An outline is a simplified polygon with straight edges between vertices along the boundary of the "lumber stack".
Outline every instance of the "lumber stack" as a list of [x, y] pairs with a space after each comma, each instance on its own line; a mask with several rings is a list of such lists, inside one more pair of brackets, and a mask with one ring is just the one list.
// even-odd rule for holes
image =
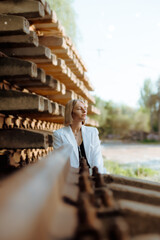
[[[87, 69], [70, 38], [66, 36], [65, 31], [58, 19], [55, 12], [51, 10], [49, 4], [44, 0], [16, 1], [8, 0], [6, 1], [0, 1], [0, 133], [0, 149], [1, 159], [8, 159], [2, 167], [9, 165], [16, 168], [35, 161], [49, 152], [53, 150], [52, 145], [52, 132], [57, 129], [63, 127], [64, 111], [64, 107], [67, 102], [72, 99], [82, 99], [89, 107], [89, 115], [97, 114], [95, 107], [93, 107], [95, 100], [89, 91], [93, 91], [93, 87], [86, 75]], [[98, 126], [97, 122], [92, 119], [88, 118], [86, 124], [91, 125]]]

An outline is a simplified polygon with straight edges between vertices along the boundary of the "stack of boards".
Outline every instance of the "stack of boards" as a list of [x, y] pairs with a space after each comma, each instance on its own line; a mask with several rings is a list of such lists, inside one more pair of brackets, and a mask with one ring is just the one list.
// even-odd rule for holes
[[[49, 152], [53, 150], [53, 142], [52, 135], [53, 131], [63, 127], [64, 113], [64, 107], [67, 102], [72, 99], [82, 99], [88, 107], [88, 115], [100, 114], [99, 110], [94, 106], [95, 100], [89, 91], [93, 91], [93, 87], [86, 74], [87, 69], [70, 38], [66, 36], [64, 28], [57, 18], [56, 14], [45, 0], [30, 1], [26, 0], [22, 1], [5, 0], [0, 2], [0, 133], [0, 157], [2, 160], [0, 164], [5, 168], [8, 164], [14, 167], [18, 167], [35, 161]], [[88, 117], [86, 125], [98, 126], [98, 122]]]

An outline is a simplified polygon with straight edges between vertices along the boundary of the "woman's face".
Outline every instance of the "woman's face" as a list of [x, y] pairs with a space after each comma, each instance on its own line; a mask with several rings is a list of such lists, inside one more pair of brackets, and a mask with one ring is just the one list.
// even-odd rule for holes
[[73, 109], [72, 113], [72, 117], [74, 122], [78, 122], [85, 121], [87, 114], [87, 109], [86, 105], [82, 102], [81, 101], [77, 101]]

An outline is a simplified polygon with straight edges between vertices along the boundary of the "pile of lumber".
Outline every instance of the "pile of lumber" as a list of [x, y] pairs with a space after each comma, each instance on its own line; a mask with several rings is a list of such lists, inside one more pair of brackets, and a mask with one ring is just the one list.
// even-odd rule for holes
[[[8, 165], [16, 168], [35, 161], [46, 154], [53, 150], [53, 146], [52, 132], [63, 126], [65, 104], [72, 99], [82, 99], [88, 107], [90, 115], [99, 113], [98, 109], [93, 106], [95, 102], [94, 97], [89, 93], [94, 89], [86, 74], [87, 69], [70, 38], [66, 35], [63, 27], [57, 18], [56, 14], [45, 0], [29, 0], [20, 1], [10, 0], [0, 1], [0, 133], [0, 153], [1, 159], [8, 159], [1, 162], [3, 171]], [[98, 126], [98, 122], [88, 117], [86, 125]]]

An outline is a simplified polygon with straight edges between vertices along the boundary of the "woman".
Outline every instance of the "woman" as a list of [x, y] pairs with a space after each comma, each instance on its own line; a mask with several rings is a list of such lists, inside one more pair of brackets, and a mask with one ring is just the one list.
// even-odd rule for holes
[[100, 147], [100, 143], [98, 135], [98, 130], [96, 129], [97, 128], [84, 126], [85, 121], [87, 116], [87, 108], [82, 100], [77, 99], [75, 100], [71, 100], [66, 104], [65, 111], [64, 127], [58, 130], [54, 131], [53, 136], [53, 146], [55, 150], [65, 144], [70, 144], [73, 146], [73, 150], [70, 156], [70, 162], [72, 167], [77, 168], [79, 167], [79, 159], [84, 156], [87, 161], [88, 166], [91, 168], [95, 166], [97, 166], [99, 171], [99, 173], [104, 173], [103, 164], [103, 160]]

